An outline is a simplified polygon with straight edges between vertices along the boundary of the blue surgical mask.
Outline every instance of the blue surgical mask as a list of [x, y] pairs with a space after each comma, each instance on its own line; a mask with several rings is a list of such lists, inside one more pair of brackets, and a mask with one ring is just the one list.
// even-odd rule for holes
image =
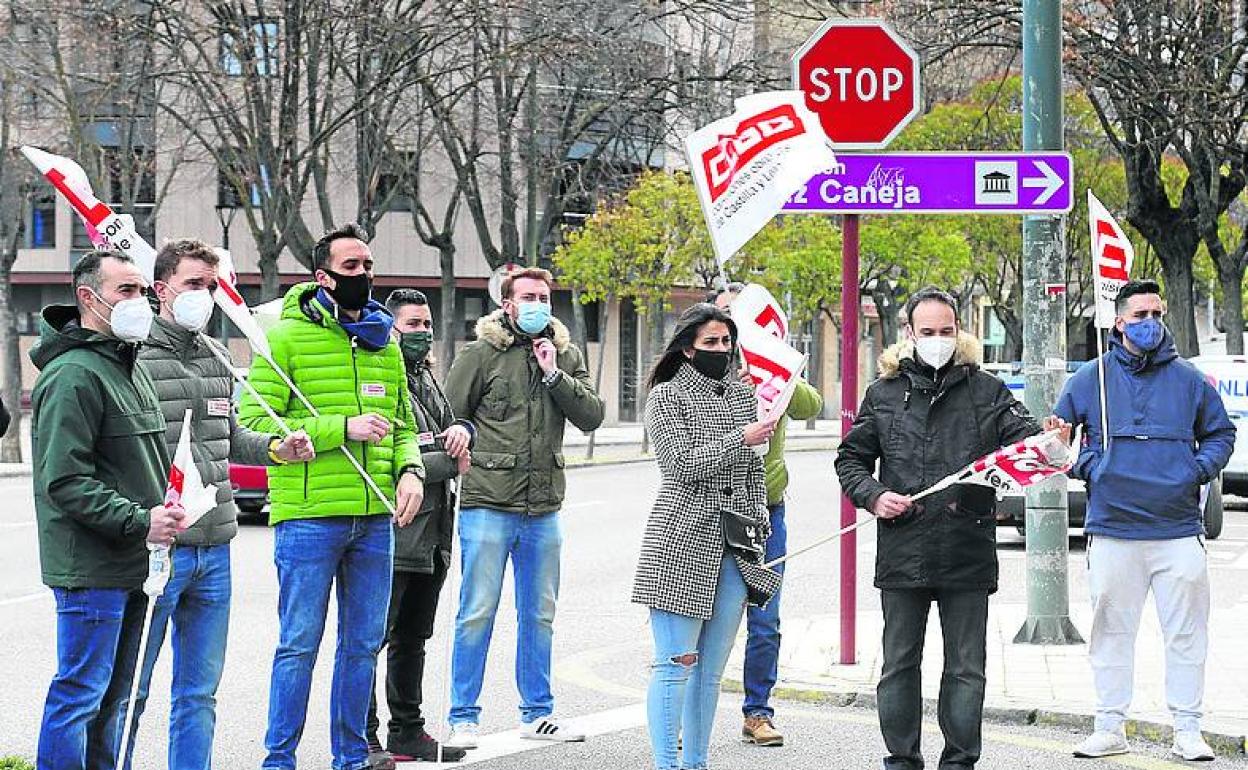
[[550, 323], [551, 313], [551, 306], [545, 302], [520, 302], [516, 304], [518, 309], [516, 322], [518, 327], [527, 334], [532, 335], [538, 334], [545, 330]]
[[1123, 334], [1135, 347], [1146, 353], [1154, 351], [1160, 344], [1164, 338], [1165, 328], [1161, 320], [1156, 318], [1147, 318], [1142, 320], [1124, 325]]

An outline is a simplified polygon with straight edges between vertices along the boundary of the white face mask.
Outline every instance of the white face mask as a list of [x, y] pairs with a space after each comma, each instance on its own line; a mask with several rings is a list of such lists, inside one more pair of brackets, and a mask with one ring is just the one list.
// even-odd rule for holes
[[953, 356], [956, 346], [956, 337], [949, 337], [934, 336], [930, 337], [919, 337], [915, 339], [915, 348], [916, 352], [923, 362], [938, 370], [945, 366]]
[[124, 342], [135, 343], [144, 341], [148, 338], [153, 319], [153, 315], [150, 304], [145, 296], [124, 300], [110, 306], [96, 293], [101, 302], [112, 309], [111, 319], [106, 319], [91, 307], [92, 312], [103, 321], [109, 324], [114, 336]]
[[201, 331], [208, 323], [213, 311], [214, 303], [210, 291], [206, 289], [199, 289], [180, 292], [175, 298], [171, 305], [171, 309], [175, 323], [187, 330], [194, 332]]

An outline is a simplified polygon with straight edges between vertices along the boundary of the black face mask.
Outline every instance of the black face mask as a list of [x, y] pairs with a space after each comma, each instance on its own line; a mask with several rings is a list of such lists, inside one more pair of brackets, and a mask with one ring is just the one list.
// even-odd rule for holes
[[336, 287], [332, 289], [325, 289], [330, 295], [341, 307], [351, 311], [360, 311], [371, 301], [372, 278], [365, 273], [354, 275], [343, 275], [328, 269], [324, 269], [325, 273], [334, 279]]
[[731, 353], [724, 351], [710, 351], [695, 348], [690, 363], [699, 373], [711, 379], [722, 379], [728, 372], [731, 361]]

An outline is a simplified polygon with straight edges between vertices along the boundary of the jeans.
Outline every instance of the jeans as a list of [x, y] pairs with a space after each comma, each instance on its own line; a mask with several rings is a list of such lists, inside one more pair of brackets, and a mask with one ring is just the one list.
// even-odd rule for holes
[[[434, 556], [435, 572], [431, 574], [396, 571], [393, 576], [392, 591], [387, 618], [385, 643], [387, 651], [386, 699], [390, 714], [387, 744], [392, 749], [417, 741], [426, 724], [421, 709], [423, 698], [422, 682], [426, 657], [425, 644], [433, 635], [439, 594], [446, 576], [446, 568], [440, 556]], [[376, 686], [373, 687], [367, 722], [367, 735], [370, 741], [376, 741], [380, 724], [377, 714]]]
[[[647, 696], [647, 721], [655, 764], [658, 770], [706, 769], [711, 731], [714, 723], [722, 674], [736, 637], [747, 598], [747, 589], [733, 558], [726, 555], [721, 564], [711, 618], [707, 621], [651, 608], [650, 619], [655, 646], [655, 654]], [[683, 751], [683, 761], [677, 757]]]
[[[775, 710], [769, 706], [769, 700], [778, 676], [778, 664], [781, 645], [780, 620], [781, 589], [775, 594], [764, 608], [753, 606], [747, 607], [747, 638], [744, 657], [743, 676], [744, 699], [742, 712], [747, 716], [764, 716], [771, 719]], [[771, 530], [765, 549], [765, 562], [784, 557], [787, 549], [787, 531], [785, 521], [785, 505], [783, 501], [769, 507]], [[784, 563], [774, 568], [777, 573], [784, 574]]]
[[273, 664], [264, 768], [294, 770], [296, 750], [303, 731], [315, 662], [325, 623], [331, 585], [336, 586], [338, 633], [330, 698], [330, 744], [333, 770], [363, 770], [367, 765], [366, 720], [378, 652], [384, 636], [386, 612], [391, 586], [393, 539], [391, 519], [385, 515], [286, 520], [276, 525], [275, 558], [278, 573], [280, 637]]
[[1151, 588], [1165, 643], [1165, 691], [1176, 731], [1198, 731], [1202, 707], [1210, 600], [1210, 593], [1205, 551], [1198, 537], [1140, 542], [1099, 536], [1091, 538], [1088, 545], [1089, 582], [1094, 620], [1088, 647], [1098, 700], [1095, 730], [1121, 731], [1132, 697], [1134, 647], [1144, 605]]
[[922, 717], [921, 664], [929, 608], [933, 599], [938, 605], [945, 653], [938, 703], [938, 721], [946, 743], [939, 761], [939, 770], [970, 770], [978, 760], [981, 752], [982, 709], [985, 691], [986, 637], [988, 598], [987, 590], [957, 591], [937, 589], [881, 590], [884, 619], [883, 644], [884, 660], [876, 697], [882, 736], [889, 754], [884, 761], [886, 770], [919, 770], [924, 764], [920, 748], [920, 733]]
[[87, 588], [53, 588], [57, 609], [57, 671], [49, 687], [39, 736], [36, 762], [38, 770], [112, 770], [116, 766], [125, 708], [134, 673], [147, 601], [142, 592], [123, 589]]
[[558, 514], [525, 515], [484, 508], [467, 508], [460, 512], [459, 529], [463, 580], [456, 623], [452, 661], [451, 724], [478, 723], [481, 708], [477, 705], [507, 562], [512, 561], [518, 629], [515, 669], [516, 684], [521, 698], [520, 719], [526, 724], [553, 713], [553, 702], [550, 685], [553, 626], [559, 585], [561, 537]]
[[131, 765], [139, 719], [145, 708], [152, 674], [171, 619], [173, 627], [173, 663], [168, 770], [210, 770], [215, 724], [215, 694], [222, 675], [228, 630], [231, 590], [231, 573], [229, 544], [208, 547], [175, 547], [171, 552], [172, 568], [169, 582], [156, 602], [135, 704], [126, 767]]

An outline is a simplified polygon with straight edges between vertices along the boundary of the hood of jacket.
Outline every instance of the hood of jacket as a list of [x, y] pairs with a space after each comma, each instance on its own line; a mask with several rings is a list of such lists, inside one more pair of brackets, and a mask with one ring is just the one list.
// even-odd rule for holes
[[[484, 341], [499, 350], [506, 350], [515, 344], [518, 334], [503, 310], [499, 309], [478, 319], [475, 328], [476, 337]], [[566, 325], [552, 316], [549, 326], [543, 334], [551, 339], [558, 353], [563, 353], [571, 347], [571, 335]]]
[[1134, 354], [1127, 349], [1122, 334], [1116, 329], [1111, 330], [1109, 341], [1111, 352], [1129, 371], [1138, 373], [1152, 366], [1159, 366], [1170, 362], [1178, 357], [1177, 349], [1171, 331], [1167, 328], [1164, 333], [1162, 340], [1156, 349], [1150, 352], [1139, 355]]
[[[913, 340], [906, 339], [885, 349], [878, 359], [878, 370], [880, 379], [891, 379], [897, 377], [901, 371], [902, 362], [908, 359], [915, 360], [915, 346]], [[978, 339], [968, 333], [959, 331], [954, 354], [951, 363], [955, 365], [971, 365], [977, 367], [982, 364], [982, 347]]]
[[79, 323], [79, 312], [76, 305], [48, 305], [41, 313], [39, 340], [30, 349], [29, 358], [40, 371], [56, 358], [73, 349], [84, 347], [93, 347], [101, 354], [129, 364], [134, 361], [137, 346], [83, 327]]

